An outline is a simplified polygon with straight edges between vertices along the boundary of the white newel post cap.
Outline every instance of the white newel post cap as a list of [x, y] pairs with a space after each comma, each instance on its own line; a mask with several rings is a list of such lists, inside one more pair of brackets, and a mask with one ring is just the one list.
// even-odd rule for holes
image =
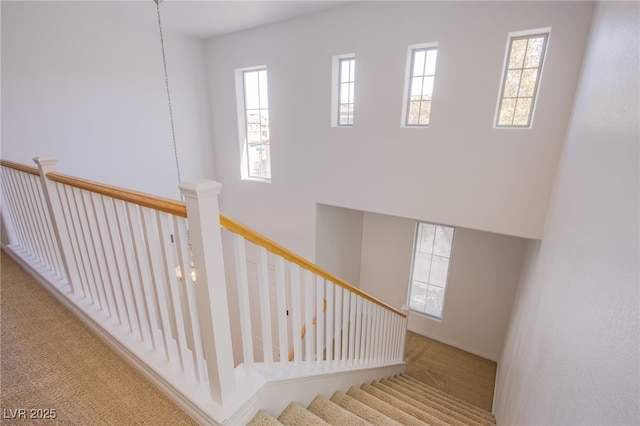
[[222, 184], [216, 181], [204, 179], [200, 179], [192, 182], [187, 182], [179, 184], [179, 188], [183, 194], [187, 197], [192, 198], [205, 198], [219, 195], [221, 191]]
[[33, 160], [37, 165], [44, 167], [53, 167], [57, 165], [58, 163], [58, 158], [56, 157], [34, 157]]

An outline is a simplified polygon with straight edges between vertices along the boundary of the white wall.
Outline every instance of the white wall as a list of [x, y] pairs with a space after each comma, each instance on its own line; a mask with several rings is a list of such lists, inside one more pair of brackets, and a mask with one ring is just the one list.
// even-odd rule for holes
[[406, 304], [412, 257], [415, 227], [415, 220], [367, 212], [364, 216], [363, 230], [360, 287], [363, 291], [398, 309]]
[[316, 218], [316, 264], [340, 278], [357, 287], [360, 281], [360, 270], [363, 220], [364, 212], [360, 211], [318, 204]]
[[[128, 26], [119, 26], [109, 19], [110, 14], [95, 11], [126, 13], [126, 2], [2, 2], [2, 158], [29, 164], [34, 156], [57, 156], [61, 172], [173, 198], [179, 197], [159, 36], [152, 23], [158, 18], [153, 2], [149, 8], [150, 29], [133, 29]], [[214, 177], [205, 59], [204, 42], [184, 36], [165, 33], [165, 40], [176, 133], [183, 180]]]
[[[521, 238], [457, 227], [455, 233], [442, 321], [410, 312], [408, 329], [497, 362], [503, 346], [514, 297], [520, 277], [527, 241]], [[361, 289], [397, 308], [406, 304], [416, 221], [407, 219], [365, 212], [361, 272]]]
[[637, 2], [601, 2], [596, 8], [591, 39], [560, 167], [543, 240], [529, 247], [526, 270], [516, 301], [507, 340], [499, 366], [495, 410], [498, 424], [593, 425], [631, 425], [640, 423], [640, 342], [639, 225], [640, 57], [640, 10]]
[[[524, 237], [540, 237], [559, 154], [567, 124], [590, 21], [593, 4], [575, 2], [363, 2], [298, 19], [208, 41], [207, 46], [210, 75], [217, 176], [224, 185], [221, 202], [224, 211], [307, 257], [314, 258], [315, 204], [319, 203], [397, 216], [413, 218]], [[508, 32], [551, 26], [552, 32], [533, 130], [506, 130], [492, 128]], [[269, 75], [273, 179], [271, 184], [241, 181], [234, 78], [234, 69], [267, 64]], [[411, 43], [438, 41], [439, 53], [431, 126], [427, 129], [405, 129], [400, 127], [407, 47]], [[331, 56], [346, 53], [356, 53], [356, 115], [353, 129], [330, 128]]]

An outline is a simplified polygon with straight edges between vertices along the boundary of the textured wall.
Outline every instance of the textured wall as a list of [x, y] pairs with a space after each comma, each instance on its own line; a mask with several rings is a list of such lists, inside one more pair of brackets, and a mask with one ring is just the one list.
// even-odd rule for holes
[[640, 12], [638, 2], [602, 2], [597, 5], [590, 44], [569, 130], [543, 240], [530, 244], [526, 270], [516, 301], [507, 340], [499, 365], [495, 411], [498, 424], [629, 425], [640, 423], [639, 258], [639, 153], [640, 82], [639, 37]]

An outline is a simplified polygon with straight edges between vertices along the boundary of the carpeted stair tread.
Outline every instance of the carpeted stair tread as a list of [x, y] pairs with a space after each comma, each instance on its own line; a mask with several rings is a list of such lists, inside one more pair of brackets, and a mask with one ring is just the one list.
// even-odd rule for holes
[[403, 380], [411, 385], [431, 394], [436, 394], [449, 401], [454, 402], [458, 405], [483, 416], [488, 416], [488, 418], [493, 418], [492, 413], [464, 400], [435, 388], [416, 379], [406, 374], [401, 374], [395, 378]]
[[409, 414], [404, 412], [392, 405], [387, 403], [372, 395], [362, 390], [355, 387], [351, 387], [346, 394], [392, 419], [404, 425], [411, 426], [424, 426], [429, 424]]
[[311, 402], [307, 408], [308, 410], [331, 425], [336, 426], [350, 425], [351, 426], [366, 426], [370, 424], [361, 418], [350, 412], [324, 397], [319, 395]]
[[277, 420], [264, 411], [260, 409], [248, 424], [247, 422], [247, 426], [282, 426], [282, 423]]
[[304, 425], [307, 426], [325, 426], [328, 424], [322, 419], [296, 403], [292, 401], [280, 415], [278, 419], [283, 425], [294, 426]]
[[418, 389], [407, 386], [401, 382], [397, 383], [394, 379], [382, 379], [380, 383], [397, 392], [411, 399], [404, 401], [411, 403], [411, 400], [430, 407], [438, 412], [442, 413], [464, 424], [475, 423], [489, 426], [494, 423], [469, 411], [462, 408], [459, 408], [435, 398], [427, 397], [420, 393]]
[[338, 391], [329, 399], [319, 395], [310, 403], [306, 409], [295, 403], [289, 404], [276, 420], [263, 410], [259, 410], [255, 417], [250, 421], [249, 426], [303, 425], [347, 425], [364, 426], [370, 424], [386, 426], [408, 425], [413, 426], [454, 426], [471, 425], [492, 426], [496, 424], [493, 414], [465, 401], [433, 388], [409, 376], [403, 374], [385, 379], [377, 380], [369, 384], [365, 383], [360, 388], [352, 387], [345, 393]]
[[374, 396], [379, 399], [384, 401], [420, 420], [432, 426], [445, 426], [450, 424], [428, 412], [423, 411], [417, 408], [413, 405], [405, 402], [371, 385], [365, 383], [361, 387], [362, 390]]
[[374, 409], [354, 398], [340, 391], [336, 391], [333, 395], [330, 400], [336, 404], [349, 411], [373, 425], [380, 426], [399, 426], [400, 423]]
[[409, 390], [418, 395], [440, 406], [443, 406], [456, 411], [461, 411], [477, 417], [491, 424], [495, 424], [495, 418], [491, 413], [464, 401], [460, 401], [454, 397], [433, 391], [428, 385], [422, 385], [411, 381], [401, 376], [395, 376], [395, 377], [388, 379], [388, 381]]

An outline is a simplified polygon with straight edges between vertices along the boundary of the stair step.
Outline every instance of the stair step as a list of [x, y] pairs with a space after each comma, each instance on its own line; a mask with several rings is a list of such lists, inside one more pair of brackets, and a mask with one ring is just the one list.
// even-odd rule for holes
[[371, 424], [385, 426], [407, 425], [412, 426], [460, 426], [464, 425], [493, 426], [497, 423], [492, 413], [463, 400], [432, 387], [408, 375], [402, 374], [386, 379], [376, 380], [370, 384], [364, 383], [360, 388], [352, 387], [345, 393], [338, 391], [329, 399], [321, 395], [316, 396], [306, 409], [294, 402], [290, 403], [276, 419], [263, 410], [258, 411], [248, 426], [306, 425], [313, 426], [335, 425], [364, 426]]
[[[452, 419], [467, 424], [471, 423], [484, 425], [488, 426], [492, 424], [489, 420], [478, 416], [474, 413], [463, 408], [455, 408], [438, 399], [425, 397], [415, 388], [400, 384], [392, 380], [380, 380], [380, 383], [393, 391], [393, 395], [411, 404], [413, 400], [420, 408], [425, 407], [429, 407], [437, 413], [441, 413], [448, 417], [439, 417], [445, 420]], [[398, 394], [403, 396], [403, 398], [398, 397]]]
[[282, 426], [282, 423], [277, 420], [264, 411], [260, 409], [248, 424], [247, 422], [247, 426]]
[[342, 392], [338, 391], [333, 394], [330, 400], [336, 404], [349, 411], [373, 425], [384, 426], [398, 426], [402, 423], [398, 422], [376, 410], [375, 410], [356, 399]]
[[278, 419], [283, 425], [296, 426], [302, 425], [313, 426], [325, 426], [329, 424], [322, 419], [296, 403], [291, 402], [280, 415]]
[[343, 408], [322, 396], [317, 396], [309, 405], [307, 409], [314, 414], [333, 426], [342, 426], [346, 425], [355, 426], [366, 426], [370, 424], [361, 418]]
[[346, 393], [353, 398], [358, 400], [364, 404], [381, 413], [404, 425], [417, 426], [421, 426], [428, 425], [428, 423], [424, 422], [413, 416], [404, 412], [392, 405], [362, 390], [352, 386]]
[[416, 387], [432, 395], [435, 394], [442, 398], [454, 403], [459, 406], [464, 407], [469, 410], [474, 412], [479, 415], [491, 420], [495, 423], [494, 417], [492, 413], [457, 397], [435, 388], [416, 379], [406, 374], [402, 374], [395, 377], [399, 379], [403, 380], [412, 386]]
[[432, 426], [445, 426], [451, 424], [435, 416], [431, 413], [422, 410], [409, 403], [403, 401], [376, 387], [365, 383], [361, 387], [362, 390], [382, 400]]
[[435, 392], [430, 386], [424, 384], [411, 381], [402, 376], [396, 376], [387, 380], [389, 381], [412, 391], [416, 394], [440, 406], [443, 406], [456, 411], [463, 411], [487, 422], [490, 424], [495, 424], [495, 418], [491, 413], [465, 401], [461, 401], [451, 395], [447, 395], [439, 392]]

